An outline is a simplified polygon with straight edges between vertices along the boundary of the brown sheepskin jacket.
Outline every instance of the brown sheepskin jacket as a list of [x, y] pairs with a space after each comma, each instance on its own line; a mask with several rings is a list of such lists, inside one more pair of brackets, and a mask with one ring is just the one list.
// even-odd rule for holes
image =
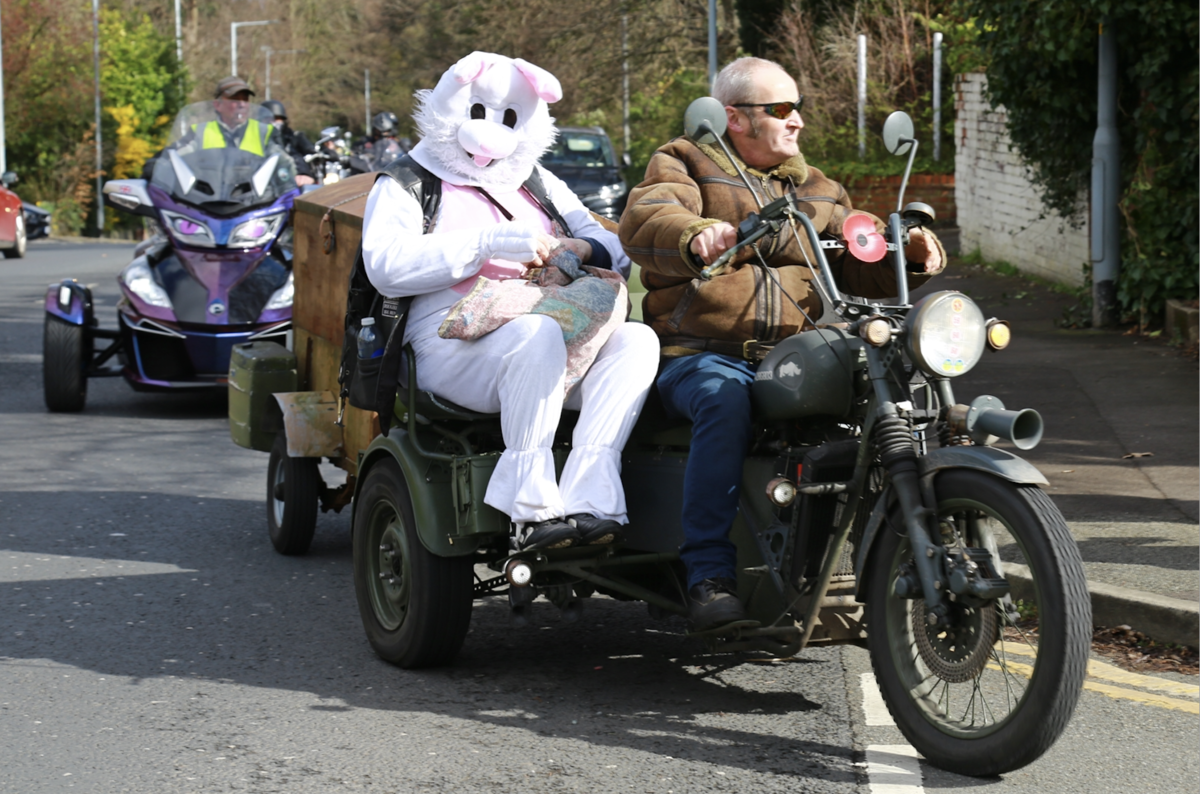
[[[648, 291], [643, 300], [643, 318], [662, 338], [664, 356], [670, 357], [700, 352], [696, 344], [682, 345], [681, 341], [716, 340], [720, 342], [775, 341], [794, 334], [806, 324], [803, 316], [765, 274], [750, 248], [743, 249], [724, 273], [704, 282], [698, 277], [704, 264], [689, 251], [689, 243], [700, 230], [723, 221], [736, 226], [758, 207], [721, 149], [678, 138], [661, 147], [651, 159], [643, 182], [631, 191], [618, 233], [629, 258], [641, 265], [641, 280]], [[798, 207], [807, 214], [822, 237], [840, 238], [843, 221], [854, 211], [845, 189], [797, 155], [765, 173], [741, 164], [751, 181], [765, 190], [767, 202], [792, 192]], [[814, 277], [791, 232], [785, 226], [780, 235], [763, 238], [758, 249], [784, 289], [815, 322], [823, 310], [820, 296], [811, 282]], [[886, 298], [897, 294], [895, 274], [890, 256], [874, 264], [860, 261], [844, 250], [825, 249], [839, 290], [863, 298]], [[798, 235], [811, 261], [816, 261], [803, 228], [796, 223]], [[910, 288], [922, 284], [933, 274], [910, 274]], [[946, 261], [941, 244], [930, 235], [942, 255], [942, 264]], [[885, 223], [872, 215], [880, 232]]]

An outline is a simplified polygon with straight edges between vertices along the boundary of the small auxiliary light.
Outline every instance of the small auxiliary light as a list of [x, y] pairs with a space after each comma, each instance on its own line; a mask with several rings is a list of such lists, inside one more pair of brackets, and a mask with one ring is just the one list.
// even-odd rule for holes
[[986, 339], [989, 346], [994, 350], [1001, 350], [1006, 348], [1010, 343], [1012, 335], [1010, 324], [1006, 321], [993, 318], [988, 321], [986, 328]]
[[891, 340], [892, 334], [892, 329], [890, 324], [885, 319], [877, 317], [866, 322], [860, 326], [860, 336], [871, 345], [876, 347], [880, 347], [886, 344]]
[[782, 477], [778, 477], [773, 479], [767, 484], [766, 493], [771, 502], [779, 507], [786, 507], [794, 501], [796, 494], [796, 486], [789, 479]]

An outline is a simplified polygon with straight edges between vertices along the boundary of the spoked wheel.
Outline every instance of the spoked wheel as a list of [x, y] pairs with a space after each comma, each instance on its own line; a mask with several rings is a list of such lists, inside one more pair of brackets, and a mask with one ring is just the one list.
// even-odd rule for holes
[[318, 509], [318, 498], [322, 483], [318, 467], [319, 459], [290, 457], [287, 448], [286, 435], [282, 432], [277, 435], [270, 454], [267, 482], [267, 516], [270, 539], [277, 552], [286, 555], [304, 555], [309, 549], [314, 535]]
[[68, 322], [48, 313], [44, 322], [43, 355], [44, 402], [51, 412], [79, 412], [85, 407], [87, 390], [87, 370], [91, 357], [91, 343], [85, 328]]
[[1023, 767], [1041, 756], [1061, 735], [1077, 703], [1086, 670], [1091, 634], [1091, 609], [1079, 553], [1059, 511], [1038, 487], [1016, 485], [975, 470], [953, 470], [942, 473], [936, 483], [941, 540], [952, 552], [960, 548], [988, 549], [1002, 574], [1006, 565], [1027, 566], [1032, 585], [1016, 587], [1013, 595], [980, 603], [953, 602], [949, 630], [930, 630], [924, 601], [893, 596], [897, 575], [910, 567], [913, 558], [908, 538], [886, 529], [873, 553], [872, 569], [868, 573], [868, 645], [880, 689], [898, 726], [910, 743], [934, 765], [963, 775], [991, 776]]
[[5, 258], [22, 258], [26, 255], [27, 249], [27, 232], [25, 222], [23, 215], [18, 215], [15, 220], [15, 239], [13, 247], [3, 250], [3, 254]]
[[378, 656], [405, 669], [451, 663], [460, 649], [469, 627], [473, 598], [472, 557], [437, 557], [424, 548], [417, 534], [407, 483], [397, 464], [389, 459], [372, 466], [362, 486], [354, 520], [353, 541], [354, 581], [359, 610], [368, 639]]

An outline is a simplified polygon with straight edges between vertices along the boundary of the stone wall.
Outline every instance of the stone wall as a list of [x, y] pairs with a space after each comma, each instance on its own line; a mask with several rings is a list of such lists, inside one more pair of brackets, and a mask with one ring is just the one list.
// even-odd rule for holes
[[1003, 108], [993, 110], [985, 98], [986, 76], [982, 74], [959, 75], [956, 80], [956, 161], [955, 200], [961, 236], [961, 250], [966, 253], [978, 249], [986, 259], [1006, 261], [1027, 273], [1072, 286], [1081, 286], [1084, 280], [1083, 266], [1089, 259], [1089, 243], [1086, 217], [1081, 228], [1074, 229], [1062, 218], [1054, 214], [1038, 219], [1044, 210], [1037, 191], [1029, 182], [1027, 167], [1017, 154], [1009, 150], [1006, 113]]

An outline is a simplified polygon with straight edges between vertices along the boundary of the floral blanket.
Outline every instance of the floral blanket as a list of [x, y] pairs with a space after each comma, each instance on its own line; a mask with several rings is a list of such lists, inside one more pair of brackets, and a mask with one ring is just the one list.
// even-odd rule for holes
[[621, 275], [608, 270], [584, 266], [576, 255], [565, 248], [558, 248], [541, 271], [533, 271], [533, 280], [513, 279], [498, 281], [480, 276], [468, 294], [451, 308], [438, 333], [441, 338], [468, 340], [478, 339], [515, 318], [527, 314], [541, 314], [551, 317], [560, 325], [567, 350], [565, 388], [568, 393], [582, 378], [613, 331], [626, 320], [630, 306], [625, 282]]

